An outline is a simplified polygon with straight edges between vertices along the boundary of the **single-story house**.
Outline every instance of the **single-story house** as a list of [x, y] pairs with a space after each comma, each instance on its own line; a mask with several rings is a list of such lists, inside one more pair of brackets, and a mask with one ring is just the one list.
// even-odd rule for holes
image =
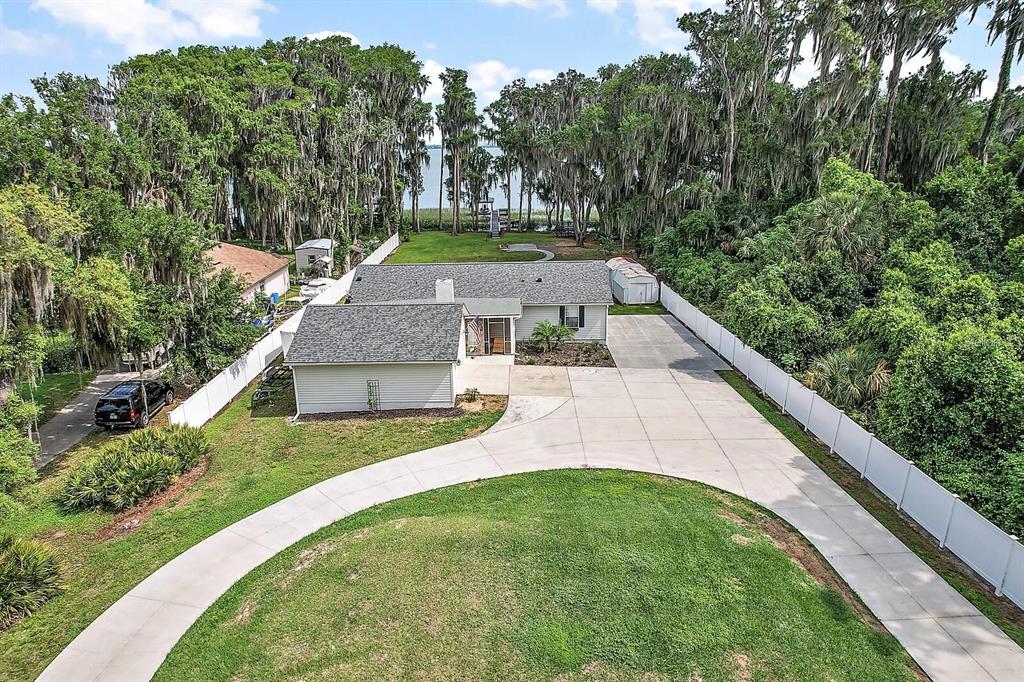
[[295, 248], [296, 267], [298, 272], [315, 271], [330, 275], [333, 269], [334, 247], [334, 240], [324, 238], [322, 239], [312, 239], [307, 241]]
[[290, 285], [289, 269], [290, 259], [263, 251], [221, 242], [206, 251], [206, 257], [212, 262], [214, 274], [226, 269], [234, 270], [245, 286], [243, 298], [250, 301], [254, 298], [257, 292], [262, 293], [272, 299], [275, 293], [279, 299], [286, 293]]
[[382, 303], [460, 303], [466, 310], [466, 345], [468, 355], [515, 354], [516, 342], [530, 339], [536, 325], [545, 320], [573, 328], [576, 340], [606, 343], [608, 308], [613, 302], [607, 267], [601, 261], [548, 261], [534, 262], [380, 265], [359, 265], [349, 291], [349, 302], [357, 304]]
[[562, 323], [574, 329], [577, 339], [606, 343], [608, 306], [613, 302], [607, 269], [601, 261], [552, 261], [529, 263], [486, 263], [411, 265], [361, 265], [356, 269], [346, 305], [307, 305], [294, 334], [283, 338], [285, 351], [284, 363], [292, 368], [298, 414], [450, 407], [455, 404], [455, 374], [467, 356], [514, 354], [517, 340], [529, 339], [540, 320]]
[[399, 303], [359, 305], [312, 305], [307, 307], [285, 353], [285, 364], [292, 368], [298, 414], [451, 407], [455, 404], [455, 373], [457, 364], [465, 357], [464, 306], [456, 303]]
[[623, 257], [618, 257], [607, 260], [606, 264], [610, 272], [610, 278], [613, 296], [620, 304], [649, 304], [658, 302], [660, 295], [659, 285], [656, 277], [639, 264]]

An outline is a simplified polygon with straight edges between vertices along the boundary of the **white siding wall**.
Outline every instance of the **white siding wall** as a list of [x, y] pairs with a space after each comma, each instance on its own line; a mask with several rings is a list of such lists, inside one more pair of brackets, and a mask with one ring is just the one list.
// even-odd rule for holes
[[658, 302], [659, 294], [657, 280], [653, 277], [639, 277], [629, 278], [616, 271], [612, 276], [611, 284], [614, 298], [622, 304], [646, 304]]
[[313, 255], [314, 259], [324, 256], [331, 256], [331, 251], [326, 249], [309, 248], [297, 249], [295, 252], [296, 264], [298, 271], [303, 271], [309, 268], [309, 256]]
[[[558, 305], [524, 305], [522, 316], [517, 321], [515, 328], [515, 338], [522, 340], [529, 340], [537, 323], [547, 320], [557, 325], [560, 321]], [[606, 342], [607, 332], [607, 305], [586, 305], [585, 310], [585, 327], [578, 330], [576, 334], [576, 340]]]
[[[282, 270], [269, 276], [263, 280], [264, 284], [264, 289], [263, 293], [269, 298], [271, 294], [276, 293], [282, 298], [290, 286], [289, 269], [284, 267]], [[258, 282], [243, 292], [243, 299], [251, 301], [259, 290], [260, 283]]]
[[416, 364], [386, 364], [293, 366], [296, 398], [299, 414], [305, 414], [367, 410], [367, 381], [371, 379], [379, 380], [380, 410], [453, 407], [452, 363], [420, 363]]

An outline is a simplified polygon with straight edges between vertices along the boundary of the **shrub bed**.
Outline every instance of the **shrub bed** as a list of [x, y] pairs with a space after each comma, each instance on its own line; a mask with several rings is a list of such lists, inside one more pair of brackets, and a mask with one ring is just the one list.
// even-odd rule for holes
[[210, 447], [204, 432], [193, 428], [172, 426], [162, 429], [140, 430], [101, 448], [95, 455], [84, 460], [69, 476], [61, 500], [65, 506], [75, 509], [87, 509], [102, 508], [120, 510], [133, 506], [170, 486], [177, 477], [194, 467]]
[[60, 568], [56, 558], [48, 548], [39, 543], [3, 535], [0, 539], [0, 630], [4, 630], [15, 622], [36, 610], [45, 602], [61, 593]]
[[533, 342], [518, 342], [516, 364], [550, 366], [599, 367], [614, 367], [615, 363], [607, 347], [598, 343], [564, 343], [545, 351], [544, 344]]

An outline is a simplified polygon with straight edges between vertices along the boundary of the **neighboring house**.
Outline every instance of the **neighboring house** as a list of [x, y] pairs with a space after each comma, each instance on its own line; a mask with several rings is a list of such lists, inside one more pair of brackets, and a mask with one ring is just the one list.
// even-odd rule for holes
[[396, 302], [423, 303], [429, 302], [458, 303], [466, 308], [466, 344], [468, 355], [514, 354], [516, 341], [528, 340], [539, 322], [545, 320], [574, 328], [576, 340], [606, 343], [608, 306], [613, 302], [607, 267], [601, 261], [548, 261], [544, 262], [381, 265], [359, 265], [349, 291], [349, 301], [358, 304]]
[[225, 269], [233, 269], [244, 285], [243, 299], [251, 301], [258, 292], [272, 298], [275, 293], [279, 298], [284, 296], [290, 285], [289, 271], [290, 259], [266, 252], [222, 242], [217, 244], [206, 252], [206, 256], [213, 263], [213, 274]]
[[610, 271], [612, 292], [616, 301], [623, 304], [653, 304], [659, 301], [660, 291], [657, 279], [641, 265], [622, 257], [618, 257], [607, 260], [606, 264]]
[[295, 248], [296, 267], [298, 272], [314, 271], [329, 276], [333, 273], [334, 243], [332, 239], [315, 239], [307, 241]]
[[457, 364], [465, 355], [463, 328], [466, 311], [461, 304], [411, 304], [355, 305], [312, 305], [307, 307], [285, 354], [285, 363], [293, 369], [297, 414], [307, 414], [358, 411], [453, 407], [455, 400], [455, 373]]

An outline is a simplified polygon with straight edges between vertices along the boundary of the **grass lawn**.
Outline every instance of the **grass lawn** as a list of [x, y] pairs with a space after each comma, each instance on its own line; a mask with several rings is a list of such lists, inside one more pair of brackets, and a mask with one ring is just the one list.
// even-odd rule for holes
[[388, 259], [388, 263], [423, 263], [501, 261], [536, 261], [542, 256], [535, 252], [507, 252], [499, 249], [500, 244], [531, 243], [553, 252], [557, 260], [603, 260], [607, 258], [595, 242], [589, 241], [582, 247], [577, 247], [572, 239], [535, 232], [508, 232], [496, 240], [483, 233], [465, 233], [457, 235], [442, 231], [425, 231], [411, 236], [410, 241], [401, 243], [398, 249]]
[[[367, 510], [314, 534], [253, 571], [212, 606], [176, 646], [156, 676], [157, 680], [511, 679], [914, 680], [908, 657], [894, 638], [865, 621], [845, 598], [828, 586], [836, 580], [816, 553], [778, 520], [745, 501], [695, 483], [619, 471], [585, 470], [526, 474], [428, 492]], [[780, 546], [795, 554], [812, 572], [795, 563]]]
[[666, 315], [670, 313], [660, 304], [655, 304], [643, 304], [629, 305], [615, 304], [609, 307], [609, 315]]
[[82, 372], [70, 372], [48, 373], [33, 388], [28, 381], [22, 381], [18, 387], [18, 391], [23, 400], [30, 401], [34, 395], [35, 402], [40, 411], [38, 418], [40, 424], [45, 423], [64, 407], [73, 398], [92, 381], [96, 374], [96, 371], [89, 370]]
[[973, 604], [1019, 645], [1024, 646], [1024, 613], [1007, 598], [996, 596], [988, 584], [970, 574], [970, 570], [948, 551], [939, 549], [925, 530], [916, 526], [913, 521], [896, 510], [891, 501], [882, 498], [857, 472], [838, 456], [830, 454], [827, 447], [806, 432], [796, 421], [780, 412], [736, 371], [721, 372], [724, 379], [795, 445], [895, 536], [924, 561], [939, 575]]
[[[249, 409], [250, 388], [205, 428], [213, 445], [208, 467], [196, 482], [167, 496], [148, 516], [136, 510], [119, 515], [97, 512], [69, 513], [52, 500], [63, 487], [69, 465], [86, 456], [79, 449], [64, 459], [40, 481], [38, 499], [0, 525], [0, 531], [41, 539], [60, 553], [66, 593], [0, 635], [0, 679], [33, 680], [67, 643], [113, 602], [167, 561], [224, 527], [287, 496], [334, 475], [381, 460], [477, 434], [498, 420], [500, 412], [482, 412], [455, 418], [423, 417], [373, 421], [355, 420], [288, 425], [286, 417], [295, 411], [288, 400], [254, 414]], [[132, 533], [123, 531], [135, 519], [143, 521]]]

